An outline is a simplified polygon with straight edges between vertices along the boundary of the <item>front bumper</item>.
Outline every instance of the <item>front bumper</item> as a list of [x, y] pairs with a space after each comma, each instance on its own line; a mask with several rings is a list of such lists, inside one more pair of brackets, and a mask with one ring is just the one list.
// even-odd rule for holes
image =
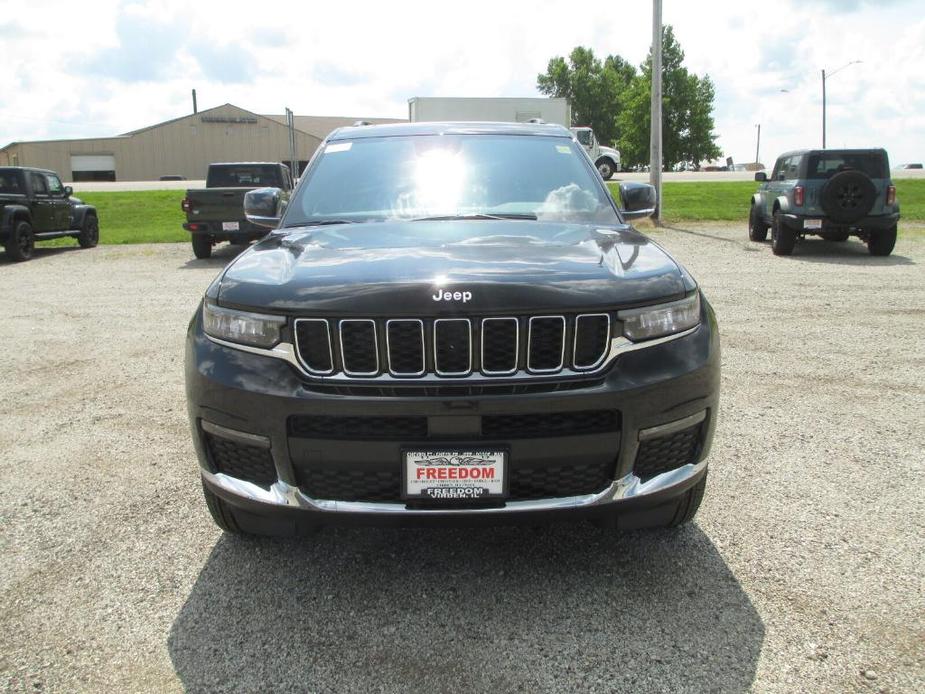
[[[592, 517], [662, 507], [686, 492], [703, 477], [717, 416], [719, 385], [719, 340], [712, 309], [703, 301], [701, 326], [681, 338], [621, 355], [604, 374], [587, 379], [587, 386], [559, 391], [524, 394], [413, 397], [334, 394], [313, 389], [289, 362], [217, 344], [203, 334], [198, 310], [190, 324], [186, 352], [186, 379], [189, 415], [204, 484], [238, 510], [258, 516], [275, 516], [287, 523], [329, 524], [374, 523], [426, 524], [439, 521], [502, 522], [558, 517]], [[451, 442], [471, 445], [472, 422], [486, 417], [605, 410], [619, 411], [619, 432], [593, 435], [534, 434], [528, 439], [492, 440], [510, 448], [512, 462], [543, 465], [551, 461], [584, 461], [610, 457], [611, 469], [607, 483], [593, 492], [511, 500], [492, 507], [419, 508], [397, 499], [372, 501], [320, 498], [304, 489], [304, 466], [320, 460], [333, 467], [359, 462], [370, 471], [398, 466], [402, 446], [435, 445], [429, 440], [358, 440], [329, 438], [295, 439], [287, 423], [290, 417], [414, 416], [427, 417], [431, 430], [440, 430]], [[263, 485], [221, 473], [210, 459], [207, 434], [265, 447], [271, 456], [276, 479]], [[641, 441], [692, 426], [699, 427], [701, 442], [694, 458], [677, 467], [645, 478], [633, 472]]]

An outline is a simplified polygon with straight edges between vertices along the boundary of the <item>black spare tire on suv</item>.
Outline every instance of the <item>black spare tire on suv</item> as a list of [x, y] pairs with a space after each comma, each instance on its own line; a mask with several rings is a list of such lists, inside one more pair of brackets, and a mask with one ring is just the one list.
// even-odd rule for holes
[[869, 177], [861, 171], [848, 169], [838, 172], [827, 181], [820, 192], [821, 206], [826, 215], [834, 221], [847, 224], [855, 222], [868, 215], [873, 207], [877, 194], [875, 186]]

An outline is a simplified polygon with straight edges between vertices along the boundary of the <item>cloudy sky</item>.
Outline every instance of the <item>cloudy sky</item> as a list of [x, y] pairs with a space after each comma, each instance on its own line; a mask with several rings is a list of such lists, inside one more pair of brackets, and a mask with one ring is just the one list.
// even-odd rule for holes
[[[590, 46], [600, 56], [614, 52], [637, 64], [644, 59], [651, 39], [651, 3], [647, 0], [494, 2], [408, 2], [265, 3], [199, 0], [95, 0], [85, 3], [0, 0], [0, 52], [3, 56], [4, 89], [0, 90], [0, 146], [16, 140], [112, 135], [191, 112], [190, 88], [198, 88], [200, 109], [229, 102], [259, 113], [281, 113], [287, 105], [300, 115], [407, 116], [407, 98], [414, 96], [534, 96], [536, 77], [553, 55], [566, 55], [576, 45]], [[821, 145], [821, 68], [831, 71], [858, 59], [828, 82], [828, 146], [886, 146], [894, 163], [925, 160], [925, 20], [921, 0], [761, 0], [664, 0], [664, 22], [673, 24], [692, 71], [712, 76], [717, 90], [715, 117], [720, 149], [740, 162], [754, 159], [756, 123], [762, 123], [761, 160], [768, 162], [783, 149]]]

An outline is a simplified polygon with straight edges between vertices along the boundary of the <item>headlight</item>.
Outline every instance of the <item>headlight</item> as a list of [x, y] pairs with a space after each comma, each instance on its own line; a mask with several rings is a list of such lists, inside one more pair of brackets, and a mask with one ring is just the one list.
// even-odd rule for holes
[[625, 336], [631, 340], [638, 341], [655, 338], [687, 330], [699, 324], [701, 307], [699, 291], [682, 300], [670, 303], [618, 312], [618, 318], [623, 321], [623, 331]]
[[218, 307], [206, 301], [203, 305], [203, 330], [210, 336], [221, 339], [254, 346], [268, 348], [273, 346], [279, 342], [281, 326], [285, 324], [285, 317], [252, 313]]

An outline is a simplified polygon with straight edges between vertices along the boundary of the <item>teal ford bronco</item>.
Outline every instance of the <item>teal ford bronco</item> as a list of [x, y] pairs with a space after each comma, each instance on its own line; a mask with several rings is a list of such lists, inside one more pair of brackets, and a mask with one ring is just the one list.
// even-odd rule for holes
[[844, 241], [853, 235], [865, 242], [871, 255], [888, 256], [894, 248], [900, 211], [895, 188], [890, 177], [887, 151], [881, 149], [825, 149], [786, 152], [778, 158], [770, 177], [764, 172], [755, 173], [755, 180], [761, 183], [758, 190], [752, 197], [749, 218], [749, 238], [753, 241], [765, 241], [770, 227], [772, 238], [772, 249], [775, 255], [790, 255], [798, 239], [814, 234], [828, 241]]

